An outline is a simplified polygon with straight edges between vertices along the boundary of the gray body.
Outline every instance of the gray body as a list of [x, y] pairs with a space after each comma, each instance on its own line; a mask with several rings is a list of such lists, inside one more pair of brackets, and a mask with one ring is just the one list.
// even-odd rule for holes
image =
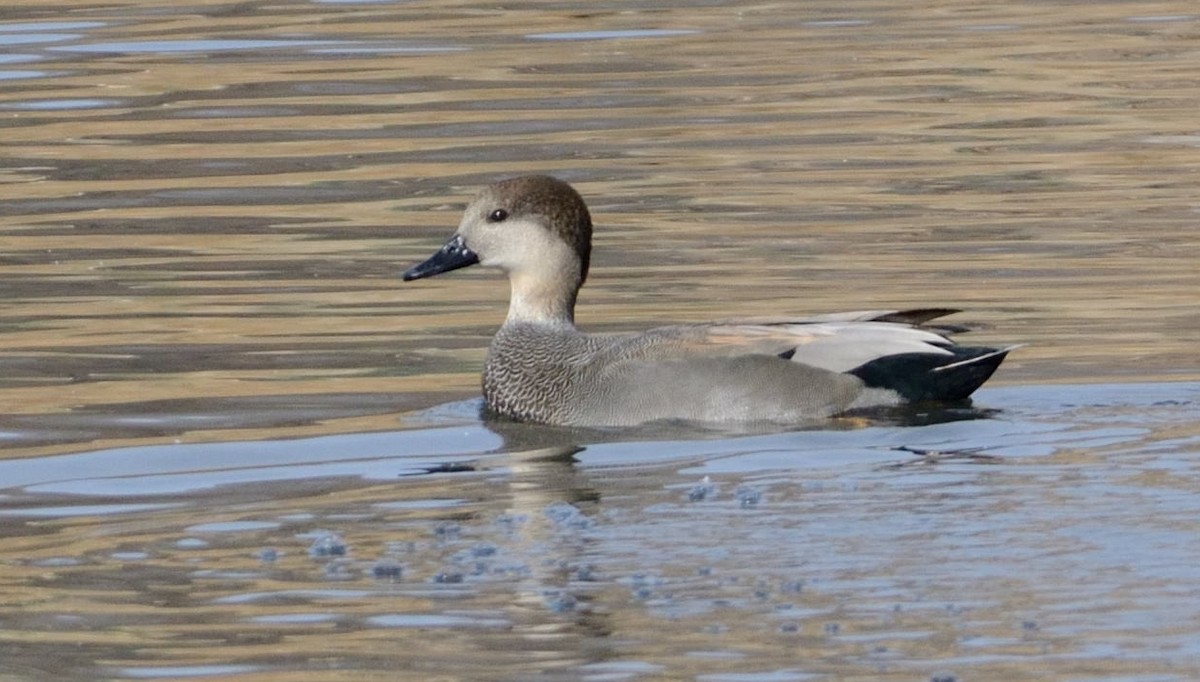
[[769, 422], [798, 423], [829, 417], [848, 409], [864, 389], [862, 381], [850, 375], [832, 372], [763, 354], [712, 356], [680, 353], [678, 343], [688, 328], [681, 327], [677, 336], [668, 327], [655, 333], [620, 337], [587, 335], [572, 326], [519, 323], [503, 325], [490, 345], [483, 375], [483, 392], [488, 405], [497, 412], [520, 420], [565, 425], [630, 425], [659, 420], [683, 420], [701, 422]]

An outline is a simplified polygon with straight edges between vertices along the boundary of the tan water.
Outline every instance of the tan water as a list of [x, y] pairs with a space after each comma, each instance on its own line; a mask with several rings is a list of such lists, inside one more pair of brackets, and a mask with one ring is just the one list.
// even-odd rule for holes
[[[1200, 204], [1200, 14], [1191, 2], [529, 3], [506, 7], [468, 2], [70, 3], [19, 0], [0, 10], [0, 520], [0, 679], [692, 679], [751, 682], [798, 679], [1183, 680], [1198, 677], [1195, 526], [1200, 248], [1195, 232]], [[472, 191], [497, 177], [536, 170], [572, 180], [590, 202], [598, 225], [593, 270], [577, 316], [587, 329], [639, 328], [662, 322], [867, 308], [959, 306], [978, 343], [1022, 343], [978, 401], [1001, 416], [947, 426], [659, 441], [660, 435], [490, 434], [472, 414], [478, 366], [508, 295], [495, 273], [469, 271], [404, 285], [397, 274], [442, 244]], [[350, 545], [350, 558], [309, 556], [307, 546], [331, 528]], [[946, 448], [958, 454], [913, 471], [894, 447]], [[484, 455], [492, 447], [527, 454], [531, 437], [561, 456], [547, 460]], [[718, 493], [687, 501], [704, 474], [718, 482]], [[587, 521], [563, 520], [556, 502], [571, 502]], [[474, 471], [419, 475], [463, 460]]]

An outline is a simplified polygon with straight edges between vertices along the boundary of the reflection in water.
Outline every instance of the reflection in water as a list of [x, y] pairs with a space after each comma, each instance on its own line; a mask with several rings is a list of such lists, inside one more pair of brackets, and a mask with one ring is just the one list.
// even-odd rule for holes
[[[168, 4], [115, 2], [99, 5], [9, 4], [0, 20], [0, 106], [5, 154], [0, 159], [0, 624], [1, 679], [531, 679], [1037, 679], [1197, 679], [1196, 584], [1197, 317], [1195, 8], [1187, 3], [996, 4], [663, 2], [650, 9], [587, 3], [496, 8], [468, 3], [346, 2]], [[1108, 383], [986, 390], [966, 419], [853, 424], [789, 433], [576, 433], [479, 422], [478, 365], [507, 299], [494, 277], [465, 275], [444, 288], [400, 289], [398, 271], [437, 244], [479, 185], [516, 172], [553, 172], [581, 188], [599, 220], [593, 272], [578, 318], [592, 332], [719, 317], [945, 305], [966, 308], [978, 342], [1027, 341], [998, 375], [1000, 382], [1082, 380]]]
[[[674, 439], [574, 443], [580, 434], [508, 424], [502, 439], [445, 411], [443, 427], [293, 440], [150, 447], [0, 462], [0, 478], [13, 484], [0, 504], [8, 576], [3, 611], [7, 631], [37, 633], [37, 638], [6, 642], [6, 660], [34, 676], [172, 677], [201, 670], [260, 671], [276, 676], [335, 662], [343, 672], [452, 670], [469, 678], [520, 679], [532, 668], [576, 679], [598, 669], [705, 670], [713, 674], [762, 674], [795, 667], [807, 674], [924, 680], [936, 673], [1020, 676], [1033, 665], [1041, 679], [1072, 679], [1101, 662], [1117, 673], [1193, 670], [1195, 608], [1173, 592], [1196, 578], [1194, 452], [1200, 384], [993, 389], [981, 392], [993, 417], [934, 424], [716, 437], [677, 430]], [[48, 656], [69, 642], [73, 657]], [[96, 498], [127, 500], [125, 505], [95, 505]]]

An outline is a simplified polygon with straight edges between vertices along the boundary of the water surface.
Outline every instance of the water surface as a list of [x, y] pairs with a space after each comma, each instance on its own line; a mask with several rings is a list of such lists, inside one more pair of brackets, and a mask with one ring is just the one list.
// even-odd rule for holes
[[[1187, 2], [1055, 4], [662, 2], [654, 5], [319, 2], [170, 4], [149, 2], [16, 4], [0, 19], [0, 535], [0, 679], [387, 679], [1008, 680], [1192, 680], [1197, 652], [1198, 303], [1196, 10]], [[929, 306], [961, 306], [974, 343], [1023, 343], [969, 410], [779, 434], [673, 430], [577, 432], [482, 423], [477, 416], [479, 363], [508, 295], [494, 273], [468, 271], [403, 285], [397, 275], [448, 237], [468, 196], [482, 183], [519, 172], [551, 172], [578, 185], [598, 222], [592, 274], [577, 316], [586, 329], [607, 330], [717, 317]]]

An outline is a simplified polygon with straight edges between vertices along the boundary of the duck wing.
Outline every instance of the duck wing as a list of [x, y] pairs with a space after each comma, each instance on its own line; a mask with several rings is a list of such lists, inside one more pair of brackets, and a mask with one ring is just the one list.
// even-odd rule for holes
[[853, 374], [869, 387], [885, 389], [908, 401], [950, 401], [964, 399], [988, 379], [1013, 347], [1003, 348], [960, 346], [949, 338], [951, 334], [966, 330], [959, 326], [927, 324], [957, 310], [940, 308], [899, 311], [858, 311], [792, 319], [760, 319], [662, 327], [619, 341], [613, 349], [624, 358], [646, 360], [675, 360], [685, 358], [739, 357], [748, 355], [775, 356], [781, 360], [838, 373]]

